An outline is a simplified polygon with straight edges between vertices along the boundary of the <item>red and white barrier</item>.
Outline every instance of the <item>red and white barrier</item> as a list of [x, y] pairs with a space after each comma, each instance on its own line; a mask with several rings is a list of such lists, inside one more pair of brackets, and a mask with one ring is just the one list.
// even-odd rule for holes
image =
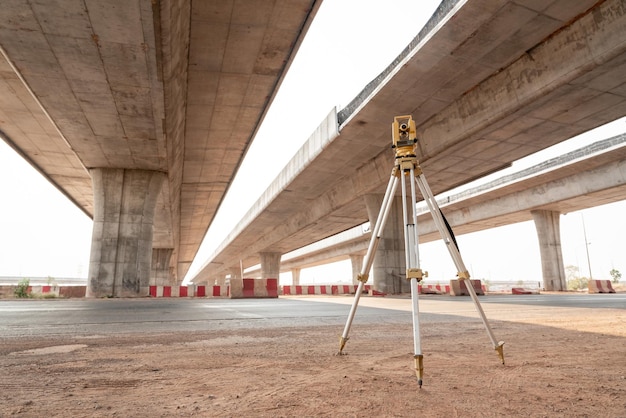
[[537, 290], [528, 289], [524, 288], [514, 287], [511, 290], [513, 295], [524, 295], [539, 294], [539, 291]]
[[150, 286], [149, 295], [152, 297], [225, 297], [229, 296], [229, 286], [197, 286], [191, 285], [189, 286]]
[[424, 294], [449, 294], [450, 292], [450, 286], [448, 285], [441, 285], [437, 284], [435, 285], [429, 284], [425, 284], [423, 285], [418, 285], [418, 287], [419, 293]]
[[[469, 292], [466, 286], [467, 279], [461, 280], [456, 279], [454, 280], [450, 280], [450, 295], [453, 296], [463, 296], [461, 295], [469, 296]], [[478, 295], [484, 295], [485, 290], [482, 285], [481, 280], [474, 279], [470, 279], [471, 284], [477, 296]]]
[[38, 285], [34, 286], [28, 286], [28, 294], [36, 295], [40, 294], [45, 296], [46, 295], [54, 296], [58, 297], [59, 295], [60, 287], [51, 285]]
[[[332, 295], [355, 294], [358, 287], [358, 285], [283, 285], [281, 292], [282, 295]], [[366, 294], [370, 290], [371, 286], [365, 284], [363, 290]]]
[[613, 288], [610, 280], [590, 280], [588, 284], [588, 293], [616, 293]]
[[273, 278], [259, 279], [246, 278], [242, 279], [230, 279], [230, 298], [274, 298], [278, 297], [278, 279]]

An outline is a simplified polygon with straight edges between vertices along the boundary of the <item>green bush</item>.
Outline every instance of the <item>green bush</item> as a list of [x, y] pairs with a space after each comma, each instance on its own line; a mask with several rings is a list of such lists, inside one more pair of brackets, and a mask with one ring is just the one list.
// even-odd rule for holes
[[589, 279], [585, 277], [576, 277], [567, 281], [567, 286], [568, 290], [580, 290], [587, 289], [588, 285]]
[[29, 279], [21, 279], [18, 284], [14, 290], [14, 295], [18, 298], [26, 298], [30, 297], [29, 293], [28, 292], [29, 282], [30, 284]]

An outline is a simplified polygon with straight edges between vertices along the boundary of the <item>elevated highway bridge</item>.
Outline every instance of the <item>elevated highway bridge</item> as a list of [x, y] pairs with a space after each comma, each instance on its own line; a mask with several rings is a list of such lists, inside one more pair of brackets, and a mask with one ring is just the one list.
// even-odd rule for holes
[[[418, 157], [434, 193], [438, 194], [508, 166], [511, 162], [626, 115], [626, 44], [624, 37], [626, 26], [625, 6], [622, 1], [533, 3], [521, 1], [470, 2], [444, 1], [426, 26], [401, 54], [344, 109], [331, 112], [273, 183], [196, 275], [194, 281], [231, 274], [260, 262], [263, 277], [278, 277], [281, 255], [364, 223], [376, 212], [392, 167], [389, 154], [391, 122], [396, 115], [412, 114], [417, 123]], [[401, 269], [402, 261], [374, 261], [374, 270]], [[389, 258], [403, 259], [402, 250], [390, 243]], [[554, 289], [564, 288], [564, 276], [543, 279], [560, 284]], [[379, 278], [380, 288], [396, 286], [387, 278]]]
[[[94, 221], [89, 274], [89, 295], [96, 296], [147, 295], [149, 281], [181, 282], [185, 275], [220, 204], [285, 75], [322, 0], [113, 0], [104, 2], [96, 0], [10, 0], [0, 6], [0, 136]], [[150, 270], [159, 272], [151, 278]]]
[[[548, 160], [528, 168], [453, 194], [445, 194], [437, 199], [439, 205], [456, 235], [464, 234], [524, 221], [536, 220], [540, 244], [544, 250], [561, 246], [559, 235], [552, 237], [541, 233], [550, 230], [541, 224], [545, 214], [549, 213], [550, 219], [559, 224], [558, 215], [624, 200], [626, 196], [626, 133], [615, 137], [596, 142], [588, 146]], [[281, 256], [280, 272], [293, 272], [294, 284], [297, 284], [300, 269], [347, 259], [352, 260], [353, 280], [361, 269], [361, 264], [371, 237], [370, 224], [363, 224]], [[418, 222], [421, 244], [441, 239], [428, 210], [422, 202]], [[545, 276], [550, 276], [549, 270], [564, 264], [559, 252], [541, 251], [542, 263], [548, 270]], [[246, 270], [245, 277], [260, 277], [261, 269], [257, 267]]]
[[[147, 294], [151, 271], [156, 263], [161, 273], [151, 280], [180, 281], [185, 275], [322, 0], [220, 0], [208, 2], [185, 0], [44, 1], [12, 0], [0, 8], [0, 135], [94, 220], [88, 287], [89, 296], [134, 296]], [[363, 196], [371, 201], [388, 177], [389, 123], [395, 115], [412, 114], [418, 123], [419, 156], [433, 190], [437, 194], [501, 168], [518, 159], [626, 114], [626, 25], [625, 6], [622, 0], [444, 0], [427, 24], [403, 52], [345, 108], [331, 113], [203, 269], [202, 275], [213, 275], [243, 264], [274, 266], [284, 253], [363, 223], [368, 218]]]

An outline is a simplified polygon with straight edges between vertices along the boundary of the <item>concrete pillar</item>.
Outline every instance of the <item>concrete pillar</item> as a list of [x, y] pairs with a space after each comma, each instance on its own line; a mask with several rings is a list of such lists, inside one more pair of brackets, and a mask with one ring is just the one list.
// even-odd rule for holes
[[[410, 292], [410, 283], [405, 279], [406, 275], [404, 244], [404, 227], [403, 222], [402, 199], [397, 196], [394, 200], [385, 226], [383, 230], [378, 248], [375, 254], [372, 270], [372, 277], [367, 283], [371, 283], [374, 289], [383, 292], [393, 294]], [[383, 195], [366, 195], [364, 198], [370, 222], [373, 230], [382, 203]]]
[[152, 254], [150, 284], [159, 286], [162, 285], [175, 285], [177, 284], [170, 266], [171, 257], [173, 253], [173, 248], [152, 248]]
[[[239, 280], [243, 278], [241, 268], [238, 264], [237, 266], [232, 266], [229, 270], [230, 276], [230, 280]], [[226, 278], [224, 277], [221, 281], [220, 285], [224, 285], [226, 282]]]
[[272, 278], [279, 279], [280, 273], [280, 265], [281, 253], [271, 252], [260, 252], [261, 266], [261, 279]]
[[140, 170], [96, 168], [90, 170], [94, 193], [94, 210], [93, 229], [87, 292], [87, 297], [126, 297], [147, 296], [149, 292], [152, 252], [153, 223], [157, 197], [167, 174], [161, 172]]
[[567, 289], [566, 279], [564, 269], [562, 255], [560, 235], [560, 212], [544, 210], [535, 210], [531, 211], [537, 231], [540, 248], [540, 252], [542, 263], [543, 285], [546, 290], [555, 291], [562, 291]]
[[293, 268], [292, 270], [291, 268], [292, 278], [292, 285], [299, 285], [300, 283], [300, 277], [301, 269], [299, 268]]
[[352, 283], [354, 284], [358, 284], [358, 282], [357, 278], [360, 273], [363, 266], [363, 262], [364, 256], [362, 255], [351, 254], [350, 256], [352, 271]]

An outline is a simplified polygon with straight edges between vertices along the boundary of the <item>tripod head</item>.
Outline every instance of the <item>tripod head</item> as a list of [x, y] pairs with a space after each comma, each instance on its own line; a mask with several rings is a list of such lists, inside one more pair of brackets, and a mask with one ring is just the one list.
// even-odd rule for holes
[[392, 148], [395, 149], [396, 158], [413, 157], [415, 156], [415, 146], [417, 142], [415, 122], [413, 120], [411, 115], [405, 115], [403, 116], [398, 116], [394, 117], [394, 121], [392, 124]]

